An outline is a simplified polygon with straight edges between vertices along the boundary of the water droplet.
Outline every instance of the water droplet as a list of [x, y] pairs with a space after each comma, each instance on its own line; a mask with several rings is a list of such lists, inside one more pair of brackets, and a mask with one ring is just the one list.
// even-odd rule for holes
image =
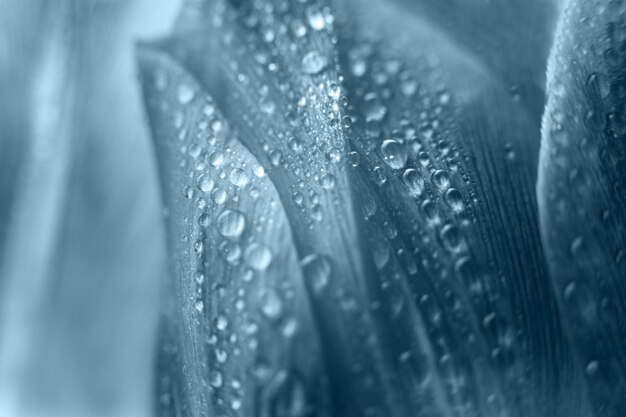
[[238, 168], [235, 168], [230, 172], [229, 179], [231, 183], [237, 187], [242, 188], [244, 187], [248, 184], [249, 180], [248, 174], [243, 170]]
[[454, 188], [450, 188], [445, 194], [445, 201], [454, 211], [459, 212], [464, 209], [464, 205], [462, 196], [459, 190]]
[[209, 161], [211, 165], [217, 168], [221, 167], [223, 165], [224, 161], [224, 154], [220, 151], [213, 151], [209, 156]]
[[204, 246], [204, 244], [202, 240], [201, 239], [197, 239], [194, 243], [194, 252], [198, 254], [202, 253]]
[[373, 177], [375, 182], [380, 186], [384, 185], [385, 184], [387, 180], [387, 176], [383, 168], [377, 166], [377, 167], [374, 168], [373, 173]]
[[189, 186], [185, 186], [183, 189], [183, 194], [187, 199], [191, 199], [193, 197], [194, 193], [193, 188]]
[[198, 188], [202, 191], [206, 193], [208, 193], [213, 189], [215, 184], [212, 178], [208, 175], [207, 174], [203, 174], [198, 177], [196, 183]]
[[326, 174], [321, 178], [321, 182], [322, 188], [329, 190], [333, 188], [334, 188], [336, 180], [334, 176], [331, 174]]
[[215, 188], [211, 194], [211, 197], [214, 202], [219, 205], [224, 204], [227, 198], [227, 194], [224, 190], [219, 188]]
[[272, 260], [272, 253], [270, 249], [266, 245], [254, 242], [248, 246], [245, 252], [244, 256], [247, 263], [251, 268], [258, 270], [264, 270], [268, 267]]
[[427, 219], [434, 223], [438, 223], [439, 221], [439, 216], [438, 211], [436, 206], [431, 200], [427, 199], [422, 203], [421, 208], [422, 210], [426, 216]]
[[219, 250], [221, 254], [227, 262], [232, 263], [236, 263], [240, 259], [241, 255], [241, 249], [239, 245], [235, 242], [229, 241], [225, 241], [220, 244]]
[[328, 66], [328, 59], [316, 51], [311, 51], [304, 56], [302, 60], [302, 65], [304, 73], [309, 75], [313, 75], [318, 74], [324, 70]]
[[599, 73], [592, 73], [589, 77], [587, 81], [588, 88], [593, 91], [597, 91], [601, 99], [605, 99], [610, 95], [611, 89], [611, 85], [609, 80], [607, 76], [603, 74]]
[[223, 377], [221, 373], [221, 372], [213, 370], [209, 374], [209, 381], [210, 385], [216, 388], [220, 388], [223, 384]]
[[304, 197], [303, 197], [302, 193], [298, 192], [294, 192], [292, 196], [292, 199], [295, 204], [299, 206], [303, 204]]
[[588, 376], [593, 376], [597, 374], [599, 367], [599, 362], [594, 360], [589, 362], [585, 369]]
[[326, 23], [324, 16], [322, 12], [318, 7], [311, 6], [306, 9], [306, 17], [309, 24], [313, 29], [318, 31], [324, 29]]
[[447, 174], [442, 170], [438, 170], [433, 173], [432, 180], [433, 184], [438, 188], [444, 190], [448, 188], [450, 184], [450, 180]]
[[572, 240], [570, 247], [570, 253], [574, 256], [575, 256], [580, 252], [583, 245], [583, 238], [579, 236]]
[[460, 250], [463, 242], [463, 238], [458, 228], [451, 224], [447, 224], [442, 227], [440, 234], [443, 244], [446, 249], [451, 252], [455, 252]]
[[319, 292], [323, 290], [328, 283], [332, 270], [332, 266], [329, 258], [323, 255], [313, 254], [304, 258], [301, 263], [305, 277], [315, 291]]
[[264, 167], [261, 165], [256, 165], [253, 169], [253, 173], [255, 176], [259, 178], [263, 178], [266, 174]]
[[271, 319], [275, 319], [281, 316], [283, 311], [283, 303], [280, 297], [277, 292], [272, 289], [265, 289], [261, 294], [261, 310], [263, 314], [267, 317]]
[[408, 158], [408, 154], [404, 146], [398, 142], [394, 140], [384, 140], [381, 146], [381, 152], [384, 160], [392, 169], [397, 170], [404, 168]]
[[195, 93], [191, 86], [190, 86], [186, 84], [181, 84], [178, 88], [177, 92], [177, 96], [178, 100], [181, 104], [187, 104], [191, 102], [195, 96]]
[[209, 225], [210, 221], [210, 217], [208, 214], [204, 213], [198, 217], [198, 224], [202, 227], [206, 227]]
[[320, 204], [316, 204], [312, 207], [311, 211], [311, 215], [314, 220], [320, 222], [323, 218], [323, 209], [321, 205]]
[[359, 157], [357, 152], [356, 152], [353, 151], [348, 154], [348, 161], [352, 167], [358, 167], [359, 163]]
[[243, 233], [245, 226], [245, 216], [241, 212], [234, 210], [226, 210], [217, 218], [217, 226], [219, 231], [222, 236], [229, 238], [237, 238]]
[[404, 183], [409, 190], [410, 194], [415, 197], [419, 196], [423, 193], [424, 187], [424, 181], [420, 174], [414, 169], [407, 169], [403, 174], [402, 178]]
[[336, 148], [333, 147], [329, 148], [326, 154], [328, 160], [333, 163], [338, 163], [341, 161], [342, 157], [341, 151]]

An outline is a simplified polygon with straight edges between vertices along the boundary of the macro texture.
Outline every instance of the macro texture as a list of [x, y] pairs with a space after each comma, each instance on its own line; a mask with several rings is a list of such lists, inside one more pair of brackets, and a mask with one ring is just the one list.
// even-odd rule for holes
[[606, 417], [626, 416], [626, 213], [626, 0], [184, 0], [178, 1], [65, 0], [57, 2], [5, 0], [0, 5], [0, 84], [7, 93], [0, 100], [0, 415], [212, 417]]

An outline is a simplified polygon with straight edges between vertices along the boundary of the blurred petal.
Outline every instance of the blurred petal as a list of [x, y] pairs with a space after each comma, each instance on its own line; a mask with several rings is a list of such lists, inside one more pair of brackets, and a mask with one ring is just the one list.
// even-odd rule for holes
[[626, 9], [621, 1], [585, 1], [571, 0], [567, 7], [552, 55], [548, 75], [549, 98], [544, 118], [538, 190], [544, 246], [556, 290], [573, 345], [586, 371], [590, 394], [597, 416], [618, 416], [626, 409], [626, 299], [626, 258], [626, 121], [625, 117], [626, 95]]
[[0, 33], [2, 41], [0, 115], [2, 172], [0, 190], [0, 260], [0, 414], [25, 416], [146, 415], [152, 369], [152, 348], [156, 323], [156, 308], [164, 250], [156, 179], [136, 86], [132, 38], [153, 35], [164, 29], [177, 2], [132, 1], [18, 1], [2, 2]]

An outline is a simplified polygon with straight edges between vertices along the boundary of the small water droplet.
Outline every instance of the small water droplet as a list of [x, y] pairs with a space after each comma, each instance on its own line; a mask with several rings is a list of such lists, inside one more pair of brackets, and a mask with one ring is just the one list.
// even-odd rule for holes
[[197, 187], [202, 191], [206, 193], [208, 193], [213, 190], [215, 184], [213, 179], [208, 175], [207, 174], [203, 174], [198, 177], [196, 183]]
[[215, 188], [211, 194], [212, 199], [216, 204], [220, 205], [225, 203], [228, 196], [226, 192], [226, 191], [220, 188]]
[[263, 314], [267, 317], [271, 319], [275, 319], [281, 316], [283, 311], [283, 304], [282, 300], [275, 290], [271, 289], [265, 289], [261, 294], [261, 310]]
[[321, 178], [321, 184], [323, 189], [329, 190], [333, 188], [334, 188], [336, 181], [335, 177], [331, 174], [330, 173], [325, 175]]
[[220, 388], [223, 384], [223, 377], [221, 373], [221, 372], [213, 370], [209, 374], [209, 382], [212, 387], [216, 388]]
[[321, 73], [328, 65], [328, 59], [316, 51], [310, 51], [303, 57], [302, 61], [303, 73], [310, 75], [315, 75]]
[[194, 98], [195, 97], [195, 93], [191, 86], [190, 86], [186, 84], [181, 84], [178, 88], [177, 92], [177, 96], [178, 100], [181, 104], [187, 104], [191, 102]]
[[301, 262], [301, 264], [304, 272], [305, 278], [310, 284], [315, 291], [319, 292], [323, 290], [328, 283], [332, 270], [332, 266], [329, 258], [322, 255], [315, 254], [305, 257]]

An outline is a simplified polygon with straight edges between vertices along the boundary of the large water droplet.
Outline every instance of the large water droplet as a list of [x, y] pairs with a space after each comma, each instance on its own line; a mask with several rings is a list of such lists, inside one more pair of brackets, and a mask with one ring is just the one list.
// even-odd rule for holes
[[234, 210], [226, 210], [217, 218], [217, 226], [219, 231], [222, 236], [229, 238], [237, 238], [243, 233], [245, 226], [245, 216], [241, 212]]
[[424, 187], [424, 181], [420, 174], [414, 169], [407, 169], [404, 173], [402, 177], [404, 183], [409, 190], [410, 194], [414, 196], [419, 196], [422, 194]]
[[393, 169], [397, 170], [402, 169], [405, 165], [408, 158], [408, 154], [404, 146], [398, 142], [394, 140], [385, 140], [381, 146], [381, 151], [383, 158], [388, 165]]
[[254, 242], [248, 246], [245, 252], [244, 256], [246, 261], [249, 266], [257, 270], [263, 270], [268, 267], [272, 260], [272, 253], [270, 249], [266, 245]]

